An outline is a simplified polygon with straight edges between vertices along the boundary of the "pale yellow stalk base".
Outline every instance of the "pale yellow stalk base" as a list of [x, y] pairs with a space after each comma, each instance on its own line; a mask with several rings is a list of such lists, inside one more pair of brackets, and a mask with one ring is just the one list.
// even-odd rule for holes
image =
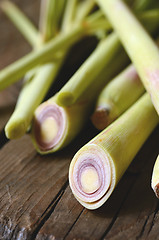
[[[158, 117], [155, 111], [148, 94], [144, 94], [136, 103], [119, 118], [78, 151], [71, 162], [69, 172], [69, 178], [70, 186], [74, 195], [83, 206], [89, 209], [96, 209], [103, 205], [110, 196], [119, 181], [135, 156], [145, 141], [158, 123]], [[92, 185], [90, 182], [89, 176], [92, 180]], [[93, 170], [96, 169], [97, 173]], [[84, 178], [82, 174], [82, 173], [84, 173]]]

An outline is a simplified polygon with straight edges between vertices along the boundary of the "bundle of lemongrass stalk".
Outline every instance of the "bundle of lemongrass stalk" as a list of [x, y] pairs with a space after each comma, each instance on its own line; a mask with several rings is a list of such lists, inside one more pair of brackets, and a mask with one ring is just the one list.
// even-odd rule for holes
[[[82, 129], [90, 117], [95, 127], [103, 131], [79, 150], [70, 164], [69, 177], [70, 186], [74, 195], [81, 204], [89, 209], [95, 209], [101, 206], [109, 197], [125, 171], [141, 147], [158, 123], [159, 103], [159, 52], [157, 44], [153, 39], [158, 28], [159, 16], [159, 10], [156, 2], [148, 0], [135, 0], [132, 5], [128, 0], [129, 7], [121, 0], [82, 0], [59, 0], [42, 0], [39, 25], [39, 32], [26, 16], [11, 2], [4, 0], [0, 5], [2, 9], [32, 46], [32, 52], [0, 71], [0, 89], [2, 90], [24, 77], [24, 82], [14, 111], [5, 127], [6, 136], [10, 139], [18, 138], [29, 132], [37, 151], [42, 154], [51, 153], [61, 149], [70, 143]], [[46, 101], [42, 102], [61, 68], [71, 47], [82, 38], [89, 35], [97, 36], [99, 43], [92, 53], [63, 87], [56, 94]], [[159, 159], [155, 164], [152, 179], [152, 186], [157, 196], [159, 191]], [[132, 64], [127, 66], [131, 59]]]

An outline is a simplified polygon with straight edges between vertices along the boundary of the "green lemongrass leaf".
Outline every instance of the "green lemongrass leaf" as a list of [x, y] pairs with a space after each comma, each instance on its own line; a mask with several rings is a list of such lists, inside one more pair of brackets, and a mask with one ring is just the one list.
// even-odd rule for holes
[[56, 29], [58, 28], [57, 23], [57, 14], [58, 16], [57, 9], [57, 1], [55, 0], [41, 0], [40, 17], [40, 21], [39, 25], [40, 31], [42, 35], [42, 40], [45, 42], [49, 40], [54, 36], [55, 36], [58, 30]]
[[22, 77], [23, 77], [26, 72], [38, 65], [43, 63], [43, 64], [47, 62], [51, 59], [52, 59], [56, 52], [63, 50], [64, 50], [76, 41], [86, 33], [86, 29], [82, 26], [77, 26], [70, 32], [65, 33], [67, 34], [61, 34], [59, 35], [55, 38], [51, 40], [42, 47], [39, 49], [30, 53], [18, 60], [13, 63], [2, 70], [0, 72], [0, 90], [2, 90], [15, 82]]
[[76, 21], [82, 21], [85, 17], [89, 15], [89, 14], [93, 9], [96, 3], [95, 4], [95, 0], [86, 0], [81, 2], [80, 1], [78, 8], [76, 16]]
[[[7, 87], [19, 80], [22, 77], [31, 69], [40, 64], [43, 64], [50, 61], [52, 58], [52, 60], [57, 58], [56, 53], [58, 56], [57, 52], [64, 50], [70, 46], [75, 42], [84, 36], [90, 33], [93, 26], [93, 21], [91, 21], [91, 17], [89, 17], [88, 23], [86, 18], [84, 25], [83, 23], [79, 24], [75, 24], [70, 31], [65, 32], [67, 33], [62, 33], [57, 36], [53, 39], [51, 40], [39, 49], [28, 54], [7, 67], [0, 71], [0, 90], [2, 90]], [[92, 17], [93, 19], [93, 15], [92, 13]]]
[[135, 0], [133, 4], [133, 9], [136, 11], [141, 11], [145, 10], [159, 7], [159, 2], [155, 0]]
[[37, 44], [39, 40], [39, 34], [37, 30], [30, 20], [28, 19], [14, 3], [7, 0], [5, 0], [0, 3], [0, 6], [5, 13], [11, 20], [17, 28], [21, 33], [34, 48]]
[[67, 0], [66, 6], [65, 9], [63, 16], [62, 27], [61, 25], [61, 30], [65, 32], [66, 31], [70, 29], [72, 24], [73, 24], [73, 22], [75, 19], [77, 4], [77, 0]]
[[73, 104], [79, 100], [84, 92], [89, 89], [89, 88], [92, 83], [92, 82], [96, 81], [96, 78], [102, 69], [109, 63], [116, 52], [121, 46], [116, 34], [112, 33], [112, 34], [102, 41], [99, 45], [90, 56], [71, 78], [64, 86], [59, 92], [57, 98], [59, 105], [64, 106], [69, 106]]

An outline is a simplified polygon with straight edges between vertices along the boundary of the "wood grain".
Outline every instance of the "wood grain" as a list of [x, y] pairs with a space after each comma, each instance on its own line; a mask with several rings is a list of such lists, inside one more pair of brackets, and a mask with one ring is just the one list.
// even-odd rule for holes
[[30, 234], [34, 235], [34, 233], [46, 216], [59, 196], [61, 195], [64, 188], [68, 185], [67, 180], [68, 166], [70, 158], [64, 151], [57, 155], [44, 157], [37, 155], [28, 136], [25, 136], [23, 139], [10, 142], [3, 147], [0, 152], [1, 173], [0, 180], [0, 222], [2, 231], [1, 234], [0, 239], [12, 239], [14, 235], [16, 236], [21, 233], [24, 239], [29, 239]]

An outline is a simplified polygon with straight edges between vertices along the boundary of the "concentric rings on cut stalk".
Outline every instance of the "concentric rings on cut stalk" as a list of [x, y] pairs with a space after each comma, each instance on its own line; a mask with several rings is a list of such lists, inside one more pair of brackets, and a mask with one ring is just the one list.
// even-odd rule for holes
[[40, 109], [37, 112], [34, 119], [34, 128], [33, 126], [34, 131], [34, 135], [36, 142], [38, 145], [40, 150], [43, 151], [47, 151], [54, 148], [60, 141], [62, 138], [65, 130], [66, 122], [66, 118], [63, 109], [55, 104], [49, 104], [45, 105], [42, 105]]
[[104, 152], [104, 151], [97, 147], [92, 144], [91, 145], [87, 145], [78, 152], [74, 157], [71, 164], [69, 176], [70, 184], [72, 190], [75, 196], [76, 197], [81, 201], [90, 203], [95, 202], [102, 198], [107, 192], [108, 191], [111, 184], [111, 167], [109, 161]]

